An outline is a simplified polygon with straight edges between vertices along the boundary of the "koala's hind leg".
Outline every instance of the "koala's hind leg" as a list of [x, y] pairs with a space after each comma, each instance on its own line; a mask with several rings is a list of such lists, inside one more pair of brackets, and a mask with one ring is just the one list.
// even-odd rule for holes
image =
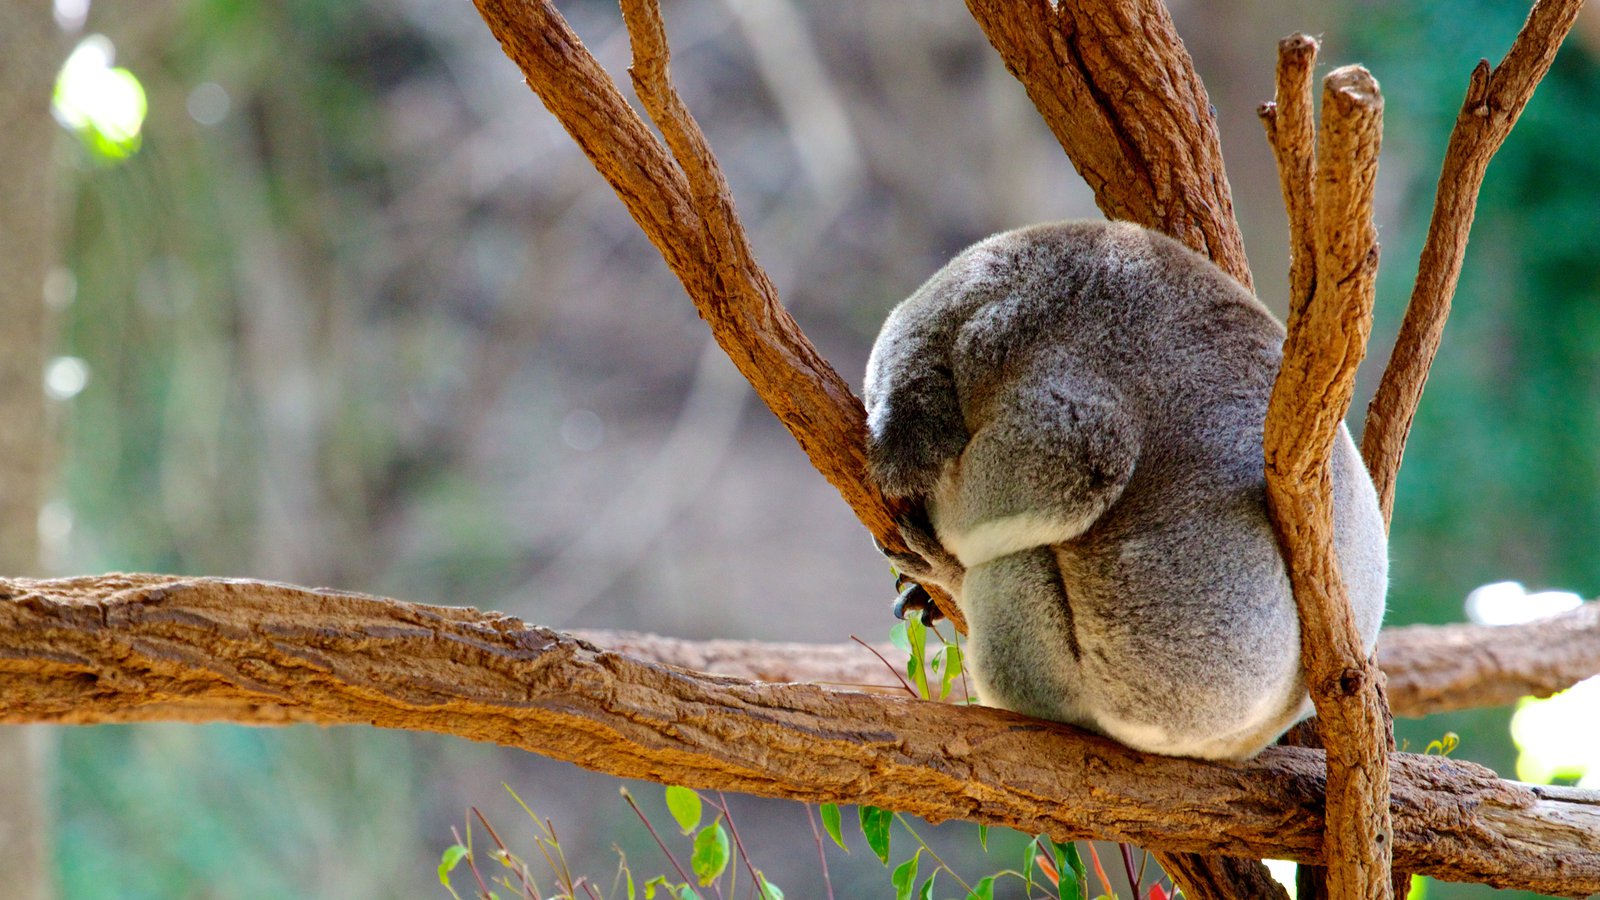
[[979, 698], [984, 704], [1098, 730], [1083, 698], [1079, 643], [1072, 605], [1051, 548], [1040, 547], [1000, 557], [968, 570], [961, 605], [970, 626], [968, 648], [969, 667]]
[[967, 569], [1025, 549], [1062, 543], [1083, 534], [1117, 498], [1131, 477], [1139, 450], [1139, 431], [1120, 392], [1094, 378], [1070, 378], [1057, 374], [1049, 380], [1020, 384], [1014, 395], [995, 405], [999, 413], [974, 433], [954, 467], [942, 478], [929, 503], [930, 520], [941, 541]]

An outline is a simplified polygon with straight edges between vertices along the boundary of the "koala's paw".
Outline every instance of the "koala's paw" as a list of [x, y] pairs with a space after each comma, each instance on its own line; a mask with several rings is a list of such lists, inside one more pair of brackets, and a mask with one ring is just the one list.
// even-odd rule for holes
[[943, 613], [933, 601], [927, 590], [921, 585], [902, 575], [897, 580], [897, 586], [900, 590], [891, 610], [897, 619], [906, 619], [909, 614], [918, 618], [925, 625], [931, 625], [937, 620], [943, 617]]
[[902, 619], [909, 613], [919, 616], [925, 624], [930, 624], [943, 615], [921, 583], [937, 585], [953, 595], [959, 590], [965, 573], [959, 562], [946, 550], [933, 533], [924, 511], [920, 509], [897, 519], [897, 525], [910, 552], [893, 552], [878, 543], [878, 549], [891, 561], [897, 572], [896, 587], [898, 595], [893, 608], [896, 617]]

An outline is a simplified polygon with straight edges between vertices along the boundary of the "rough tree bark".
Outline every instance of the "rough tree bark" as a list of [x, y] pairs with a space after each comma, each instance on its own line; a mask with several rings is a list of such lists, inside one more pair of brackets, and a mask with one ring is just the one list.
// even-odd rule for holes
[[[618, 775], [819, 802], [870, 803], [939, 820], [958, 818], [1013, 827], [1066, 840], [1092, 837], [1128, 841], [1167, 852], [1322, 862], [1323, 755], [1303, 748], [1271, 748], [1247, 763], [1218, 763], [1145, 755], [1076, 729], [998, 711], [796, 684], [759, 684], [646, 662], [504, 616], [259, 582], [150, 576], [0, 582], [0, 721], [230, 721], [269, 725], [305, 721], [433, 731], [514, 746]], [[1600, 793], [1517, 785], [1473, 764], [1437, 757], [1394, 754], [1395, 862], [1431, 876], [1578, 896], [1600, 890]]]
[[1207, 94], [1162, 0], [1086, 0], [1057, 4], [1047, 0], [966, 0], [969, 9], [1091, 188], [1108, 218], [1135, 222], [1168, 234], [1209, 257], [1248, 288], [1254, 287], [1224, 170], [1216, 118]]
[[[1382, 99], [1376, 81], [1361, 67], [1343, 67], [1326, 76], [1313, 182], [1301, 184], [1302, 164], [1282, 175], [1292, 223], [1311, 226], [1314, 269], [1306, 273], [1303, 241], [1295, 241], [1291, 274], [1311, 282], [1292, 286], [1311, 295], [1293, 293], [1282, 367], [1275, 383], [1265, 425], [1267, 500], [1300, 610], [1302, 661], [1328, 760], [1328, 818], [1329, 896], [1336, 900], [1381, 899], [1391, 896], [1388, 754], [1392, 740], [1376, 668], [1362, 648], [1333, 546], [1331, 451], [1353, 394], [1355, 378], [1370, 333], [1378, 251], [1372, 208], [1381, 126]], [[1309, 109], [1302, 78], [1302, 85], [1279, 85], [1286, 110]], [[1303, 136], [1300, 114], [1288, 118], [1298, 126], [1277, 136]], [[1280, 62], [1279, 72], [1297, 75], [1309, 69]], [[1303, 160], [1305, 151], [1285, 150], [1278, 157]], [[1292, 60], [1299, 57], [1297, 42], [1284, 46]]]
[[[1389, 695], [1395, 714], [1408, 717], [1510, 704], [1525, 696], [1546, 697], [1600, 672], [1600, 603], [1588, 603], [1577, 609], [1539, 621], [1512, 626], [1410, 626], [1384, 630], [1377, 655], [1389, 679]], [[699, 641], [622, 631], [578, 629], [570, 636], [627, 656], [706, 674], [772, 683], [811, 682], [827, 687], [903, 694], [905, 688], [875, 651], [899, 667], [905, 655], [889, 646], [868, 649], [857, 643], [815, 644], [728, 640]], [[290, 590], [304, 605], [303, 622], [310, 631], [336, 629], [339, 619], [325, 610], [348, 593], [321, 589], [291, 588], [270, 582], [157, 575], [106, 575], [45, 582], [4, 582], [15, 601], [34, 592], [105, 603], [124, 592], [174, 584], [186, 591], [219, 591], [246, 598], [247, 605], [274, 602], [248, 598]], [[30, 652], [21, 616], [0, 605], [0, 646], [19, 659]], [[279, 714], [278, 724], [318, 721], [313, 713], [288, 707], [275, 711], [251, 710], [246, 703], [239, 711], [253, 721]], [[488, 628], [506, 618], [500, 614], [462, 608], [450, 615]], [[5, 689], [0, 689], [0, 709], [22, 702]], [[386, 601], [403, 611], [409, 604]]]

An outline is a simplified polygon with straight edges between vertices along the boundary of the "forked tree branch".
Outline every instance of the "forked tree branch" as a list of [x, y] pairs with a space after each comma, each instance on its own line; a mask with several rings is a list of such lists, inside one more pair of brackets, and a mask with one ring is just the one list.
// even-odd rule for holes
[[[1323, 761], [1320, 752], [1272, 747], [1248, 763], [1220, 763], [1147, 755], [1068, 727], [980, 707], [959, 707], [800, 684], [758, 684], [650, 663], [503, 616], [259, 582], [150, 576], [104, 576], [54, 581], [0, 581], [0, 722], [230, 721], [256, 725], [304, 721], [430, 731], [513, 746], [617, 775], [817, 802], [870, 803], [940, 820], [957, 818], [1074, 839], [1122, 839], [1162, 851], [1322, 862]], [[1574, 896], [1600, 891], [1600, 793], [1506, 783], [1477, 765], [1444, 758], [1394, 754], [1395, 861], [1429, 876]]]
[[[1274, 386], [1265, 424], [1266, 483], [1269, 511], [1280, 540], [1300, 614], [1302, 662], [1327, 755], [1329, 828], [1326, 839], [1329, 896], [1337, 900], [1391, 897], [1388, 753], [1390, 729], [1375, 667], [1362, 648], [1333, 546], [1331, 452], [1353, 393], [1355, 377], [1370, 331], [1378, 251], [1372, 203], [1381, 133], [1382, 98], [1376, 81], [1362, 67], [1348, 66], [1332, 71], [1324, 81], [1322, 124], [1316, 147], [1316, 173], [1309, 199], [1315, 238], [1315, 272], [1311, 298], [1293, 297], [1282, 366]], [[1279, 86], [1291, 109], [1299, 108], [1297, 67], [1279, 66], [1289, 84]], [[1283, 175], [1287, 202], [1293, 207], [1304, 186], [1294, 171]]]
[[1413, 291], [1391, 357], [1367, 412], [1361, 450], [1376, 485], [1386, 524], [1392, 515], [1395, 484], [1407, 436], [1440, 341], [1459, 277], [1480, 189], [1487, 167], [1550, 66], [1562, 42], [1575, 20], [1584, 0], [1538, 0], [1505, 57], [1493, 70], [1485, 59], [1472, 72], [1468, 89], [1449, 141], [1438, 184], [1434, 208]]
[[[679, 279], [720, 346], [799, 443], [813, 465], [835, 487], [875, 538], [891, 550], [906, 551], [887, 500], [865, 476], [865, 411], [845, 381], [818, 352], [780, 302], [775, 287], [754, 258], [727, 185], [703, 135], [667, 78], [667, 48], [656, 0], [631, 0], [623, 5], [634, 52], [635, 86], [667, 141], [666, 147], [652, 134], [550, 0], [474, 0], [480, 14], [536, 94], [580, 146]], [[961, 626], [960, 612], [948, 598], [930, 587], [945, 614]]]
[[1077, 169], [1091, 187], [1101, 210], [1111, 219], [1131, 221], [1164, 232], [1209, 257], [1246, 287], [1254, 289], [1223, 163], [1215, 115], [1208, 96], [1162, 0], [1082, 0], [1058, 3], [1047, 0], [967, 0], [968, 9], [1027, 93]]

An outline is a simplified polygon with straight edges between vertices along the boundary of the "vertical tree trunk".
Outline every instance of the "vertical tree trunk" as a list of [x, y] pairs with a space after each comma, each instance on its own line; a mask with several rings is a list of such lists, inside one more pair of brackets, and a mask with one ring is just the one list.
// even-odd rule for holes
[[[46, 430], [43, 385], [45, 342], [44, 284], [52, 255], [54, 191], [52, 148], [58, 132], [51, 118], [50, 104], [54, 75], [61, 60], [62, 33], [53, 20], [51, 4], [42, 0], [9, 0], [0, 7], [0, 123], [0, 234], [0, 421], [7, 424], [0, 432], [0, 570], [10, 575], [38, 570], [38, 518], [46, 467]], [[37, 727], [0, 727], [0, 861], [0, 883], [6, 896], [30, 900], [53, 896], [45, 796], [48, 732]]]

